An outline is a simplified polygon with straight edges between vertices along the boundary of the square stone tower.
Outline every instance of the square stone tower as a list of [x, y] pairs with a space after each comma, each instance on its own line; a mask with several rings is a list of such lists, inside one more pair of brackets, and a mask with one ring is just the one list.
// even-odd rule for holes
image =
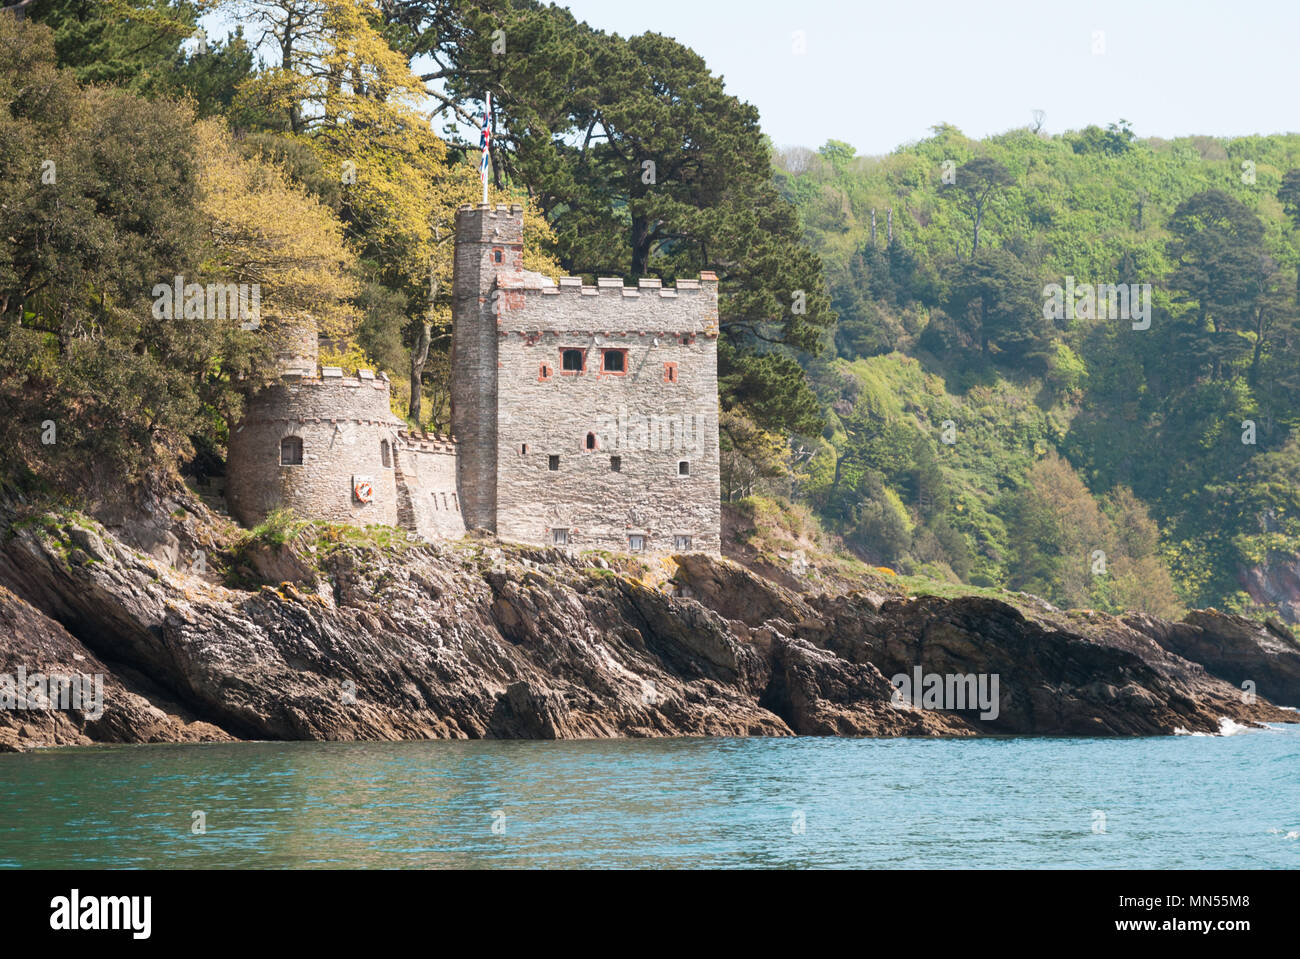
[[467, 206], [458, 211], [453, 285], [452, 426], [459, 445], [458, 482], [466, 527], [487, 529], [505, 540], [660, 555], [678, 552], [721, 552], [717, 378], [717, 278], [711, 273], [664, 288], [658, 279], [642, 279], [635, 288], [605, 277], [588, 287], [576, 276], [555, 282], [522, 268], [522, 208]]
[[522, 206], [464, 206], [457, 211], [453, 271], [453, 324], [451, 402], [452, 435], [459, 440], [458, 472], [461, 507], [466, 528], [496, 532], [498, 332], [492, 297], [498, 275], [522, 276]]

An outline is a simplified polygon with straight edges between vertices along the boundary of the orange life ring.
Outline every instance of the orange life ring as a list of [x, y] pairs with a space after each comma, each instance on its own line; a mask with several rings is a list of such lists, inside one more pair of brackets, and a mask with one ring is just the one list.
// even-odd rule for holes
[[359, 480], [354, 483], [354, 494], [359, 501], [363, 503], [368, 503], [372, 501], [373, 497], [373, 484], [367, 480]]

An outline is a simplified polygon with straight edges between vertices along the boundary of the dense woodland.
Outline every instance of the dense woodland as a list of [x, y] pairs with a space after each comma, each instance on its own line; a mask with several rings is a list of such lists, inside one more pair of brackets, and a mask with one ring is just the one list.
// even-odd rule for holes
[[[611, 36], [533, 0], [36, 0], [24, 22], [0, 16], [0, 464], [25, 490], [76, 497], [161, 470], [219, 471], [228, 423], [267, 370], [278, 332], [309, 315], [321, 326], [327, 362], [384, 369], [395, 382], [394, 411], [422, 428], [446, 431], [453, 210], [479, 195], [477, 126], [487, 92], [494, 98], [492, 201], [526, 204], [526, 266], [551, 274], [677, 278], [711, 268], [720, 275], [723, 498], [795, 504], [866, 561], [938, 580], [1032, 591], [1059, 604], [1168, 613], [1199, 604], [1257, 613], [1240, 586], [1241, 571], [1300, 548], [1300, 373], [1295, 360], [1300, 330], [1300, 136], [1142, 140], [1124, 120], [1061, 134], [1030, 126], [976, 142], [947, 125], [885, 157], [859, 157], [848, 143], [778, 150], [763, 134], [756, 109], [732, 96], [696, 53], [664, 35]], [[196, 282], [260, 283], [261, 327], [192, 317], [156, 318], [151, 289], [177, 275]], [[1045, 311], [1045, 290], [1065, 284], [1150, 284], [1149, 328], [1097, 311]], [[197, 31], [206, 12], [240, 27], [220, 43]]]
[[[1300, 404], [1297, 248], [1300, 219], [1300, 136], [1141, 140], [1124, 120], [1058, 136], [1025, 128], [975, 143], [943, 124], [928, 139], [881, 158], [856, 157], [851, 146], [831, 140], [819, 150], [785, 150], [776, 158], [777, 182], [798, 207], [810, 242], [825, 265], [837, 320], [831, 350], [804, 359], [831, 425], [799, 479], [801, 494], [878, 558], [973, 583], [1022, 589], [1075, 605], [1170, 612], [1187, 603], [1251, 610], [1238, 581], [1240, 570], [1295, 551], [1300, 530], [1300, 452], [1295, 437]], [[1044, 289], [1075, 284], [1151, 284], [1150, 325], [1097, 312], [1048, 317]], [[1107, 575], [1095, 575], [1091, 556], [1104, 551]], [[943, 443], [945, 420], [956, 427], [956, 442]], [[892, 211], [892, 243], [885, 238], [888, 210]]]

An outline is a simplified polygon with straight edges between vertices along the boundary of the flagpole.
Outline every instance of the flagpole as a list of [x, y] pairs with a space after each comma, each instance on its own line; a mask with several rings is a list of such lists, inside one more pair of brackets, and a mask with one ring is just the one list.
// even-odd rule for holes
[[481, 177], [482, 181], [482, 205], [486, 206], [488, 202], [488, 181], [490, 166], [490, 139], [491, 95], [489, 91], [486, 100], [486, 109], [484, 117], [483, 142], [483, 151]]

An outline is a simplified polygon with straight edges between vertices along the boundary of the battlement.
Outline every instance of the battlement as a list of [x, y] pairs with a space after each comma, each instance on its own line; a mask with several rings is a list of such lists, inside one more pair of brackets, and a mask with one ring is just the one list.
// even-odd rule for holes
[[533, 292], [549, 296], [577, 294], [587, 296], [615, 296], [627, 299], [646, 297], [675, 298], [681, 295], [707, 294], [712, 285], [716, 293], [717, 276], [712, 271], [701, 272], [698, 279], [678, 279], [675, 284], [666, 287], [659, 278], [641, 278], [635, 286], [626, 285], [622, 278], [598, 277], [596, 284], [585, 284], [581, 277], [561, 277], [558, 284], [536, 282], [534, 274], [503, 274], [497, 277], [497, 287], [504, 291], [518, 291]]
[[522, 247], [523, 207], [518, 204], [496, 206], [480, 204], [462, 206], [457, 211], [455, 219], [457, 245], [490, 243], [517, 248]]
[[322, 388], [343, 388], [356, 389], [366, 387], [387, 393], [391, 390], [391, 382], [385, 372], [377, 374], [369, 369], [359, 369], [355, 376], [347, 376], [340, 367], [320, 367], [314, 371], [303, 368], [283, 370], [280, 379], [287, 385]]
[[398, 430], [396, 435], [399, 448], [424, 452], [456, 454], [457, 450], [457, 441], [452, 437], [439, 434], [432, 434], [422, 431]]
[[[657, 278], [641, 278], [634, 287], [617, 278], [599, 278], [594, 285], [584, 284], [580, 277], [563, 277], [556, 286], [517, 281], [519, 276], [499, 275], [492, 299], [498, 335], [605, 335], [715, 338], [719, 332], [717, 300], [718, 281], [715, 273], [703, 272], [698, 279], [679, 279], [674, 285], [665, 285]], [[523, 274], [525, 281], [533, 275]]]
[[490, 216], [497, 215], [522, 215], [523, 209], [521, 204], [462, 204], [457, 210], [457, 215], [472, 213], [482, 213]]
[[269, 386], [251, 399], [239, 429], [276, 424], [287, 426], [350, 426], [381, 427], [389, 432], [404, 424], [390, 411], [390, 383], [386, 375], [360, 369], [355, 377], [344, 376], [340, 367], [325, 367], [316, 375], [307, 375], [304, 370], [283, 373], [278, 383]]

